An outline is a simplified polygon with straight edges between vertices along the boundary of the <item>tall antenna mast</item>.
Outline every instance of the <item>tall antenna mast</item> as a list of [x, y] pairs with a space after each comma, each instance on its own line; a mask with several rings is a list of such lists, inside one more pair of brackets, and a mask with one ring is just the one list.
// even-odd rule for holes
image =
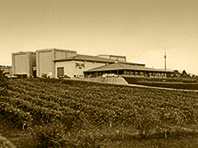
[[164, 68], [166, 71], [166, 61], [167, 55], [166, 57], [166, 53], [165, 51], [164, 58]]

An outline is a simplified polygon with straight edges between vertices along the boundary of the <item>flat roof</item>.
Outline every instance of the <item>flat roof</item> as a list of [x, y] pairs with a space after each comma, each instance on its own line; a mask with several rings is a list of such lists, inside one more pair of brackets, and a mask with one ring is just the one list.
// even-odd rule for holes
[[170, 70], [166, 70], [160, 69], [150, 68], [142, 66], [137, 66], [128, 64], [120, 63], [113, 63], [115, 64], [111, 64], [103, 66], [96, 68], [94, 68], [83, 72], [93, 72], [102, 71], [106, 71], [121, 70], [133, 70], [142, 71], [146, 71], [161, 72], [173, 72]]
[[76, 54], [78, 55], [74, 56], [62, 59], [54, 60], [55, 62], [66, 61], [70, 61], [74, 60], [81, 61], [86, 61], [99, 62], [110, 63], [114, 63], [115, 61], [110, 59], [102, 58], [95, 56], [86, 55]]
[[21, 54], [25, 54], [29, 53], [36, 54], [36, 52], [30, 51], [21, 51], [13, 53], [14, 55]]
[[39, 49], [35, 51], [38, 52], [42, 52], [54, 50], [60, 51], [64, 51], [77, 52], [74, 50], [65, 49], [51, 48], [48, 48], [44, 49]]
[[118, 61], [118, 63], [131, 65], [138, 66], [145, 66], [145, 64], [141, 63], [129, 62]]
[[145, 64], [137, 63], [128, 62], [116, 61], [111, 59], [101, 58], [103, 57], [94, 56], [86, 55], [78, 54], [75, 56], [69, 57], [67, 58], [54, 60], [55, 62], [68, 61], [76, 60], [77, 61], [89, 61], [96, 62], [111, 63], [116, 63], [114, 62], [129, 64], [127, 65], [132, 65], [145, 66]]
[[117, 57], [126, 58], [126, 56], [117, 55], [105, 54], [101, 54], [97, 56], [104, 56]]

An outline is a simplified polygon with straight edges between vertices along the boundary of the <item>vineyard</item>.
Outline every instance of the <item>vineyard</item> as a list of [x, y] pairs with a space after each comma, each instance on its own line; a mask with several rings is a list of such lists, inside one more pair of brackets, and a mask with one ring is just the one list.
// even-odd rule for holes
[[[27, 135], [25, 144], [23, 137], [16, 142], [10, 139], [17, 147], [71, 147], [118, 147], [112, 144], [124, 142], [134, 144], [138, 147], [161, 146], [167, 146], [171, 139], [179, 137], [196, 137], [197, 134], [196, 129], [198, 121], [198, 92], [187, 92], [172, 90], [162, 90], [150, 88], [143, 88], [122, 86], [85, 82], [66, 80], [42, 79], [14, 79], [8, 81], [8, 90], [6, 94], [0, 94], [0, 118], [1, 122], [12, 128]], [[185, 146], [185, 144], [177, 143], [177, 146]], [[2, 130], [2, 135], [6, 132]], [[142, 140], [145, 145], [141, 144]], [[9, 133], [7, 137], [9, 138]]]

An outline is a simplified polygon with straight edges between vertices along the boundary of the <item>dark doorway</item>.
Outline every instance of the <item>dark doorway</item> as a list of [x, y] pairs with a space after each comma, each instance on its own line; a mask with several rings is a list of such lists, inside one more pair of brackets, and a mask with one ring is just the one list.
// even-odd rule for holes
[[64, 76], [64, 67], [58, 67], [57, 70], [57, 76], [58, 78], [62, 76]]
[[33, 70], [33, 77], [36, 78], [36, 70]]

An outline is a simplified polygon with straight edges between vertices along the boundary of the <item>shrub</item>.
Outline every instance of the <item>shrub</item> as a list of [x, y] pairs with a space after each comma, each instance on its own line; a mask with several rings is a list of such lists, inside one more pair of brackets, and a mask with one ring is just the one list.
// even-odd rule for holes
[[153, 130], [157, 130], [159, 123], [157, 115], [157, 113], [156, 113], [150, 109], [146, 108], [141, 108], [137, 114], [135, 122], [134, 121], [135, 128], [139, 130], [139, 135], [141, 139], [144, 139], [150, 136], [151, 135]]
[[64, 145], [66, 145], [64, 137], [67, 132], [67, 127], [66, 127], [62, 124], [58, 122], [53, 122], [55, 123], [50, 123], [46, 125], [42, 126], [38, 126], [34, 129], [32, 134], [33, 134], [35, 141], [37, 147], [40, 148], [52, 147], [55, 148], [64, 147]]
[[7, 93], [8, 85], [7, 79], [6, 79], [5, 75], [1, 69], [0, 70], [0, 93], [3, 94]]

